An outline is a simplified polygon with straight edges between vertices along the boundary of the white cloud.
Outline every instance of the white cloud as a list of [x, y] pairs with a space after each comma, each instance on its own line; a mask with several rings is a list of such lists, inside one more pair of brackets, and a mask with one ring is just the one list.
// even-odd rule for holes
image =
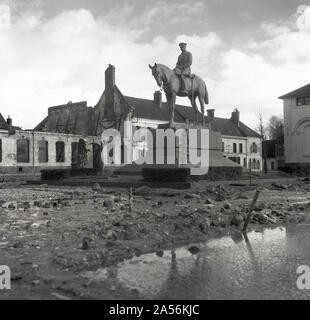
[[303, 5], [304, 6], [299, 6], [297, 9], [297, 13], [298, 17], [296, 23], [297, 27], [302, 31], [310, 31], [310, 7]]
[[[174, 67], [179, 51], [177, 44], [181, 41], [187, 41], [194, 57], [193, 72], [204, 78], [209, 88], [211, 107], [215, 107], [217, 116], [228, 117], [233, 107], [238, 107], [243, 121], [253, 127], [257, 121], [256, 115], [260, 106], [265, 117], [282, 112], [282, 103], [276, 99], [280, 95], [309, 82], [308, 71], [310, 67], [309, 36], [309, 7], [301, 8], [296, 16], [294, 29], [288, 24], [261, 25], [266, 39], [259, 42], [245, 38], [244, 49], [230, 47], [214, 32], [206, 30], [205, 35], [192, 35], [180, 32], [172, 41], [164, 36], [154, 36], [150, 42], [141, 41], [141, 37], [150, 30], [150, 25], [159, 25], [164, 22], [160, 17], [165, 2], [161, 1], [154, 7], [153, 11], [148, 11], [126, 25], [126, 20], [119, 25], [111, 22], [117, 15], [122, 16], [121, 9], [108, 12], [105, 16], [96, 19], [89, 10], [83, 9], [66, 11], [46, 21], [37, 13], [28, 13], [15, 19], [10, 31], [0, 31], [0, 89], [0, 111], [5, 117], [9, 114], [13, 117], [14, 123], [25, 128], [33, 127], [46, 116], [48, 106], [87, 99], [90, 105], [94, 105], [104, 89], [104, 70], [110, 62], [116, 66], [116, 82], [125, 95], [132, 95], [138, 97], [152, 98], [153, 92], [157, 87], [148, 67], [149, 63], [159, 62]], [[200, 6], [198, 2], [183, 19], [188, 19], [198, 13]], [[177, 7], [167, 6], [164, 17], [165, 20]], [[129, 17], [131, 8], [127, 5], [122, 12]], [[176, 16], [169, 22], [176, 24], [183, 20]], [[179, 103], [188, 104], [187, 99], [178, 99]]]

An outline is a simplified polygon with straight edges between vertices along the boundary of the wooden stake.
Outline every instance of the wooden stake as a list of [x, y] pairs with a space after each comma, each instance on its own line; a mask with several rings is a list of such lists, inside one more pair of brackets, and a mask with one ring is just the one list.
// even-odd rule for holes
[[252, 212], [254, 208], [256, 202], [259, 196], [260, 192], [258, 189], [257, 189], [254, 196], [253, 200], [250, 207], [248, 215], [245, 222], [243, 226], [242, 232], [246, 232], [246, 230], [252, 216]]
[[250, 158], [249, 165], [249, 174], [250, 182], [250, 186], [252, 186], [252, 162]]
[[129, 212], [133, 211], [132, 210], [133, 198], [132, 191], [132, 187], [129, 187]]

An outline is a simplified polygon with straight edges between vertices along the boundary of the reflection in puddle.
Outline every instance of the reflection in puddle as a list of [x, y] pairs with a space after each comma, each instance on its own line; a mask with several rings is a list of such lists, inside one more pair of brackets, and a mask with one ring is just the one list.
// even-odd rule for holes
[[294, 298], [303, 299], [310, 299], [310, 292], [297, 290], [296, 283], [297, 278], [296, 269], [301, 264], [310, 265], [310, 226], [303, 225], [285, 228], [267, 229], [261, 232], [251, 232], [245, 237], [237, 232], [228, 237], [210, 240], [205, 243], [195, 245], [201, 249], [195, 256], [188, 251], [189, 246], [170, 251], [165, 251], [149, 254], [145, 254], [123, 262], [111, 267], [82, 273], [82, 276], [90, 281], [122, 290], [135, 290], [141, 298], [148, 299], [290, 299]]

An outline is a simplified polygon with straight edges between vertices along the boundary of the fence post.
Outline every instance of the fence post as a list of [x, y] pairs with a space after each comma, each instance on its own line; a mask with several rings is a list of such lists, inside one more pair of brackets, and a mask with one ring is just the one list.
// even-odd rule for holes
[[248, 215], [245, 222], [243, 226], [242, 232], [245, 232], [250, 221], [255, 204], [259, 196], [260, 192], [258, 189], [257, 189], [254, 196], [253, 200], [250, 207]]

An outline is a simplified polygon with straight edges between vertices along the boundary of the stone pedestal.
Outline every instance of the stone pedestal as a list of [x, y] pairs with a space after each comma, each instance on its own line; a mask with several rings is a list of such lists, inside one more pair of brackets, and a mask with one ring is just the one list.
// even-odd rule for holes
[[[168, 124], [158, 125], [158, 129], [153, 130], [154, 143], [153, 146], [154, 164], [158, 165], [155, 156], [157, 152], [165, 162], [160, 165], [169, 165], [179, 167], [191, 167], [191, 175], [205, 175], [210, 167], [235, 167], [236, 164], [223, 156], [222, 151], [222, 136], [220, 132], [212, 131], [208, 126], [204, 126], [191, 124], [176, 124], [172, 127]], [[169, 129], [179, 137], [175, 139], [175, 145], [165, 143], [157, 145], [156, 142], [157, 136], [156, 131], [162, 129], [166, 130]], [[193, 156], [196, 160], [200, 157], [203, 162], [197, 163], [192, 161]], [[190, 155], [191, 152], [192, 158]]]
[[[122, 174], [122, 172], [129, 173], [141, 174], [143, 168], [149, 167], [166, 168], [176, 168], [189, 167], [192, 176], [203, 176], [208, 179], [208, 172], [211, 171], [221, 172], [222, 168], [235, 167], [240, 167], [239, 165], [224, 157], [222, 153], [222, 138], [221, 133], [210, 130], [207, 126], [182, 124], [176, 124], [172, 127], [168, 124], [164, 124], [155, 129], [151, 129], [152, 137], [152, 145], [147, 142], [148, 148], [146, 157], [152, 161], [140, 165], [136, 164], [128, 165], [118, 171], [117, 174]], [[193, 164], [190, 154], [198, 159], [204, 156], [204, 163]], [[189, 144], [190, 130], [196, 131], [196, 138], [192, 133], [192, 139], [196, 142]], [[167, 136], [171, 138], [170, 144], [167, 138], [163, 139], [163, 132]]]
[[[176, 124], [172, 127], [168, 124], [162, 124], [156, 129], [152, 130], [154, 144], [153, 145], [153, 154], [154, 164], [177, 167], [189, 167], [191, 170], [191, 175], [200, 175], [201, 172], [206, 174], [209, 166], [210, 150], [210, 131], [208, 127], [203, 127], [198, 125], [180, 124]], [[221, 141], [219, 145], [218, 141], [215, 139], [213, 145], [218, 144], [217, 146], [220, 151], [221, 145]]]

